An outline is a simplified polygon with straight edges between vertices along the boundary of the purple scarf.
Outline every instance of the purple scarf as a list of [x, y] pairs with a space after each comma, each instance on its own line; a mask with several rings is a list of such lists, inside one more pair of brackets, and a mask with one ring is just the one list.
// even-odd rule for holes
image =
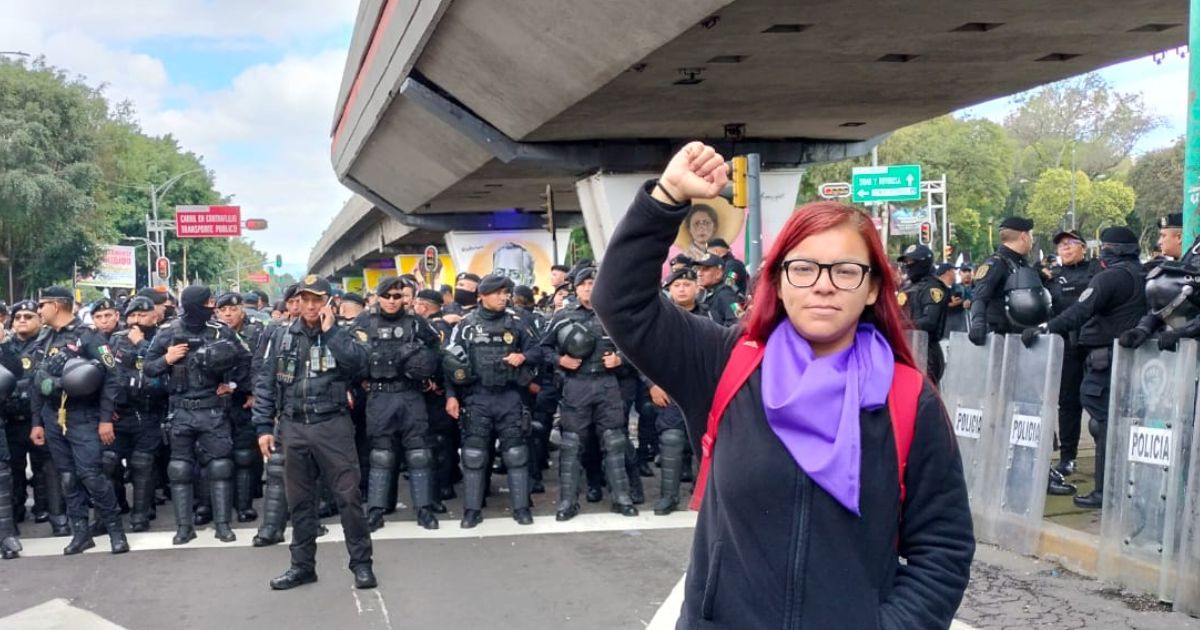
[[835, 354], [816, 358], [809, 344], [785, 318], [777, 326], [768, 339], [762, 366], [762, 398], [768, 424], [798, 464], [812, 480], [853, 513], [861, 515], [859, 506], [861, 455], [860, 410], [875, 410], [886, 404], [894, 370], [894, 354], [886, 338], [872, 324], [858, 324], [853, 346]]

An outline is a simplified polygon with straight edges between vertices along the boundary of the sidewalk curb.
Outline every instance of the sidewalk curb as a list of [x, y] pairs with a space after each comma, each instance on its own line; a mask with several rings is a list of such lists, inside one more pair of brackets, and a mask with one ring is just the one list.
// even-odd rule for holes
[[1038, 546], [1035, 557], [1056, 562], [1071, 571], [1093, 579], [1098, 579], [1099, 537], [1089, 533], [1073, 529], [1050, 522], [1043, 522]]

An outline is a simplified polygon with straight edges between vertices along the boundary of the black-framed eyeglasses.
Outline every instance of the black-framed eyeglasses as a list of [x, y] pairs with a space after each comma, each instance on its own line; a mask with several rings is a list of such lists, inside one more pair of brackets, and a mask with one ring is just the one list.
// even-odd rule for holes
[[394, 300], [399, 300], [403, 298], [403, 293], [387, 293], [385, 294], [380, 294], [379, 298], [383, 299]]
[[24, 312], [26, 313], [18, 313], [13, 316], [14, 320], [18, 321], [23, 320], [31, 320], [38, 316], [33, 313]]
[[833, 286], [839, 290], [850, 291], [856, 290], [861, 287], [865, 278], [872, 268], [868, 265], [847, 261], [828, 263], [821, 263], [808, 259], [791, 259], [783, 261], [781, 265], [788, 283], [797, 288], [809, 288], [815, 285], [818, 281], [822, 271], [827, 272]]

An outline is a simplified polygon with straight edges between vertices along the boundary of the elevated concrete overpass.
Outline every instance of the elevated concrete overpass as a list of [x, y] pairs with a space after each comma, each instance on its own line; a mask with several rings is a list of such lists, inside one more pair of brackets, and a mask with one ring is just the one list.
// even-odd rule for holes
[[1081, 0], [1068, 4], [1038, 0], [808, 0], [605, 0], [363, 0], [331, 128], [331, 159], [339, 179], [366, 201], [349, 203], [314, 247], [309, 266], [321, 273], [336, 274], [374, 250], [418, 245], [441, 230], [487, 225], [486, 213], [505, 208], [530, 227], [540, 226], [539, 207], [547, 183], [555, 189], [558, 210], [579, 211], [575, 182], [598, 172], [654, 172], [683, 140], [702, 137], [730, 151], [763, 153], [766, 168], [794, 167], [864, 154], [885, 133], [950, 111], [1186, 43], [1186, 0]]

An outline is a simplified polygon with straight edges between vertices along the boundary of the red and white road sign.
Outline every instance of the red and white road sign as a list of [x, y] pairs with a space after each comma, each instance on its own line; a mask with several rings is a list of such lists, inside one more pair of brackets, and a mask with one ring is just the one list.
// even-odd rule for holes
[[270, 275], [265, 271], [251, 272], [247, 276], [247, 280], [254, 283], [262, 284], [266, 284], [270, 282]]
[[240, 206], [208, 206], [204, 205], [188, 206], [176, 206], [176, 237], [181, 238], [236, 237], [241, 235], [242, 229]]

